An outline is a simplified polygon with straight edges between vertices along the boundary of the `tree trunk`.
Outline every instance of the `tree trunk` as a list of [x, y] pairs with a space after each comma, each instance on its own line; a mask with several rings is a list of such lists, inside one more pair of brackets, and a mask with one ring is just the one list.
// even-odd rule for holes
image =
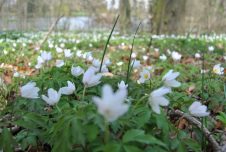
[[120, 26], [120, 32], [124, 34], [128, 32], [129, 32], [129, 31], [131, 27], [131, 9], [129, 0], [120, 0], [120, 4], [119, 8], [120, 16], [119, 20]]

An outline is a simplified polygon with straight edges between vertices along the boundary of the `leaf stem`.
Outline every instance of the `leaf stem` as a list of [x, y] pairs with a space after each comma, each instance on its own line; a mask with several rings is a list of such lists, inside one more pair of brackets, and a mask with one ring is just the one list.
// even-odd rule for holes
[[82, 98], [82, 101], [84, 101], [85, 94], [86, 90], [86, 86], [84, 86]]
[[104, 51], [102, 56], [101, 63], [99, 70], [100, 73], [102, 68], [102, 67], [105, 54], [106, 54], [107, 48], [108, 45], [113, 32], [117, 22], [119, 18], [119, 15], [118, 15], [112, 29], [110, 35], [108, 37], [107, 41], [105, 45]]
[[56, 104], [56, 107], [59, 113], [62, 113], [61, 109], [58, 107], [58, 104]]
[[[201, 78], [202, 82], [202, 90], [201, 94], [202, 98], [202, 102], [204, 105], [204, 99], [205, 101], [204, 97], [205, 99], [204, 94], [204, 79], [205, 81], [204, 76], [204, 72], [202, 72], [202, 80]], [[206, 151], [206, 139], [204, 133], [202, 135], [202, 147], [204, 152]], [[206, 123], [206, 119], [204, 118], [202, 118], [201, 124], [201, 128], [203, 132], [204, 130], [204, 128]], [[202, 69], [203, 71], [205, 67], [204, 63], [205, 59], [205, 55], [203, 50], [202, 57]]]
[[133, 51], [134, 41], [139, 28], [142, 22], [140, 22], [137, 28], [133, 38], [132, 45], [130, 52], [129, 63], [128, 62], [127, 72], [126, 83], [128, 84], [129, 77], [131, 72], [130, 73], [131, 69], [130, 67], [132, 55]]
[[109, 124], [105, 119], [105, 127], [104, 140], [105, 144], [107, 144], [109, 140], [110, 131], [109, 130]]

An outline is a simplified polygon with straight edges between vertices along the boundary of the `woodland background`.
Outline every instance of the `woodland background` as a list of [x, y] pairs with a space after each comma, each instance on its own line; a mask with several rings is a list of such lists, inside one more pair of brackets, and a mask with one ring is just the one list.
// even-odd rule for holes
[[141, 20], [142, 22], [142, 30], [145, 32], [150, 32], [154, 34], [184, 34], [188, 33], [199, 34], [224, 33], [226, 30], [226, 0], [0, 0], [0, 31], [12, 30], [25, 31], [32, 31], [47, 30], [54, 20], [60, 16], [63, 15], [58, 24], [57, 30], [76, 31], [107, 29], [111, 28], [115, 17], [120, 13], [120, 23], [117, 29], [124, 33], [134, 31]]

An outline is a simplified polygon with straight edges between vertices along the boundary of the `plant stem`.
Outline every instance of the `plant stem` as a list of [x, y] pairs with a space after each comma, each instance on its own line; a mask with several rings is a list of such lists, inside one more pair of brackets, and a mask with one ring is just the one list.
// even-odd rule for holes
[[152, 82], [150, 78], [150, 91], [152, 88]]
[[82, 98], [82, 101], [84, 101], [84, 98], [86, 90], [86, 86], [84, 86]]
[[144, 96], [139, 99], [141, 100], [139, 100], [135, 103], [134, 108], [136, 108], [140, 102], [146, 98], [148, 98], [147, 94], [146, 96], [145, 94]]
[[137, 28], [133, 38], [132, 45], [130, 52], [129, 62], [128, 64], [127, 73], [126, 82], [127, 84], [129, 79], [130, 73], [131, 69], [130, 71], [131, 68], [130, 67], [131, 61], [133, 50], [134, 43], [135, 37], [142, 22], [140, 22]]
[[[204, 79], [205, 81], [204, 76], [204, 72], [202, 72], [202, 93], [201, 91], [202, 98], [202, 102], [204, 105]], [[204, 133], [202, 135], [202, 147], [204, 152], [206, 151], [206, 139]], [[202, 125], [201, 128], [203, 132], [206, 123], [206, 119], [204, 118], [202, 118], [202, 122], [201, 120]], [[203, 50], [202, 59], [202, 69], [203, 71], [205, 67], [204, 64], [205, 59], [204, 56], [204, 52]]]
[[108, 45], [113, 32], [117, 22], [119, 18], [119, 15], [118, 15], [112, 29], [110, 34], [105, 45], [104, 51], [102, 56], [101, 63], [99, 70], [100, 73], [102, 68], [102, 67], [105, 54], [106, 54], [107, 48]]
[[105, 144], [107, 144], [109, 139], [110, 132], [109, 131], [109, 124], [105, 119], [105, 129], [104, 140]]
[[224, 97], [226, 100], [226, 82], [224, 85]]
[[56, 104], [56, 107], [59, 113], [62, 113], [61, 109], [58, 107], [58, 104]]

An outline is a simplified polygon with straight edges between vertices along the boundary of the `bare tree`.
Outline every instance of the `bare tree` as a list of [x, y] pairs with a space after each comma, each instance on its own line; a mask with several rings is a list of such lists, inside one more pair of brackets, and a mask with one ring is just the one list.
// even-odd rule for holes
[[128, 27], [131, 27], [131, 11], [130, 4], [129, 0], [121, 0], [120, 3], [119, 10], [120, 16], [119, 21], [120, 25], [120, 29], [121, 33], [124, 33], [129, 32], [127, 31], [131, 28]]
[[1, 0], [0, 3], [0, 11], [1, 11], [4, 4], [5, 4], [6, 0]]

